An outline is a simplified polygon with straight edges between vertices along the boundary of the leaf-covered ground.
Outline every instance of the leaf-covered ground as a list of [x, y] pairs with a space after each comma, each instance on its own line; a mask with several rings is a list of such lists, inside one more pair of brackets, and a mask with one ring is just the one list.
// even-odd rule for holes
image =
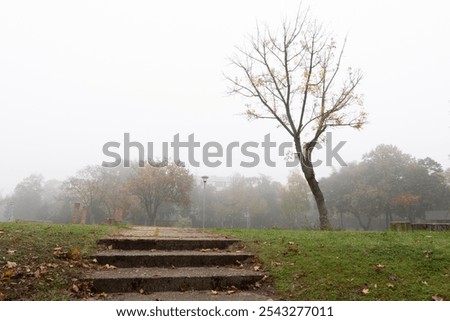
[[411, 301], [428, 300], [450, 300], [450, 232], [415, 232], [397, 233], [328, 231], [249, 230], [237, 229], [235, 230], [219, 230], [219, 232], [242, 239], [245, 243], [248, 249], [256, 253], [263, 264], [263, 268], [273, 277], [273, 281], [281, 299], [294, 300], [407, 300]]
[[90, 286], [77, 279], [88, 270], [107, 268], [100, 266], [88, 258], [96, 249], [96, 241], [103, 236], [116, 230], [118, 227], [91, 225], [66, 225], [31, 223], [0, 223], [0, 300], [68, 300], [83, 299], [95, 296], [90, 291]]

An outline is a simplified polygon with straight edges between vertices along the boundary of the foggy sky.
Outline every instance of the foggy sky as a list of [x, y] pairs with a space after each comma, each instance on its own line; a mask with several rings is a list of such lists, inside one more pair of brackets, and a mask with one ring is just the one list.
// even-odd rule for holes
[[[135, 1], [90, 1], [0, 1], [0, 147], [0, 193], [4, 195], [12, 190], [17, 183], [32, 173], [42, 173], [46, 179], [64, 179], [86, 165], [98, 164], [107, 159], [102, 152], [103, 145], [110, 141], [123, 142], [123, 133], [130, 133], [131, 139], [144, 143], [155, 142], [156, 154], [162, 141], [171, 142], [176, 133], [186, 140], [193, 132], [198, 142], [218, 141], [225, 145], [233, 141], [249, 141], [262, 142], [267, 132], [277, 142], [289, 141], [289, 136], [272, 121], [248, 121], [240, 113], [244, 112], [244, 98], [227, 96], [223, 72], [229, 71], [226, 59], [235, 52], [234, 46], [243, 44], [247, 35], [254, 33], [257, 20], [276, 27], [284, 16], [295, 15], [300, 1]], [[450, 33], [449, 6], [445, 1], [352, 1], [312, 0], [303, 2], [303, 6], [311, 6], [312, 13], [334, 33], [340, 44], [346, 35], [345, 64], [363, 70], [364, 78], [359, 90], [365, 97], [364, 103], [369, 122], [362, 131], [338, 130], [333, 133], [333, 141], [347, 141], [340, 154], [346, 162], [357, 160], [380, 143], [389, 143], [418, 158], [430, 157], [450, 168], [450, 43], [448, 39]], [[233, 168], [191, 168], [193, 174], [219, 176], [240, 172], [246, 175], [266, 174], [282, 182], [290, 171], [283, 166], [273, 168], [262, 165], [251, 169]], [[331, 169], [322, 166], [317, 172], [325, 176]]]

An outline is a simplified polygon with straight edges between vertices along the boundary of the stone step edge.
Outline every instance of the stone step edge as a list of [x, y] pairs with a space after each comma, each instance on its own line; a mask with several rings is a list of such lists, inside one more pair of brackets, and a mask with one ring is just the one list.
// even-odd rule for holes
[[97, 244], [101, 246], [111, 247], [112, 249], [133, 250], [149, 250], [153, 249], [158, 250], [179, 250], [212, 249], [216, 248], [221, 249], [225, 249], [240, 241], [233, 239], [218, 239], [214, 238], [204, 239], [186, 239], [164, 238], [107, 238], [98, 240]]
[[145, 267], [191, 267], [214, 266], [241, 265], [242, 263], [254, 258], [254, 255], [247, 253], [220, 252], [181, 251], [124, 251], [112, 250], [94, 254], [90, 256], [100, 264], [104, 265], [108, 264], [120, 268]]
[[251, 271], [242, 269], [201, 267], [197, 268], [127, 268], [95, 272], [85, 277], [84, 281], [91, 281], [95, 292], [144, 292], [149, 293], [154, 292], [175, 291], [198, 290], [209, 290], [226, 289], [232, 287], [240, 289], [246, 289], [257, 282], [264, 278], [264, 273]]

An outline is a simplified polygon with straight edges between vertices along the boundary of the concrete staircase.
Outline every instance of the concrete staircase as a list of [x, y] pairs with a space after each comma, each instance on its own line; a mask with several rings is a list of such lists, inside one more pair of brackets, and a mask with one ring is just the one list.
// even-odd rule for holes
[[94, 291], [109, 293], [108, 297], [115, 300], [266, 300], [270, 299], [251, 290], [263, 278], [264, 274], [251, 268], [252, 254], [242, 252], [237, 248], [233, 248], [239, 240], [220, 237], [192, 229], [136, 227], [119, 236], [100, 240], [99, 244], [104, 250], [92, 256], [99, 264], [112, 266], [116, 268], [94, 272], [85, 278], [93, 283]]

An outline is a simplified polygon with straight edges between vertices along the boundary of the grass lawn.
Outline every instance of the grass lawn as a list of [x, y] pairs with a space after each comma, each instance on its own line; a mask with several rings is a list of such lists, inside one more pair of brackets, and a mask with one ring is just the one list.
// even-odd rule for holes
[[450, 232], [406, 232], [402, 233], [392, 232], [383, 233], [379, 232], [315, 231], [266, 230], [232, 229], [234, 230], [218, 230], [220, 233], [239, 238], [245, 242], [248, 250], [256, 254], [269, 275], [273, 277], [274, 286], [284, 300], [407, 300], [411, 301], [428, 300], [450, 300]]
[[0, 300], [69, 300], [84, 296], [83, 285], [76, 279], [88, 269], [93, 269], [97, 267], [87, 257], [96, 250], [96, 240], [107, 234], [117, 231], [117, 227], [111, 226], [87, 225], [71, 225], [28, 223], [0, 223]]

